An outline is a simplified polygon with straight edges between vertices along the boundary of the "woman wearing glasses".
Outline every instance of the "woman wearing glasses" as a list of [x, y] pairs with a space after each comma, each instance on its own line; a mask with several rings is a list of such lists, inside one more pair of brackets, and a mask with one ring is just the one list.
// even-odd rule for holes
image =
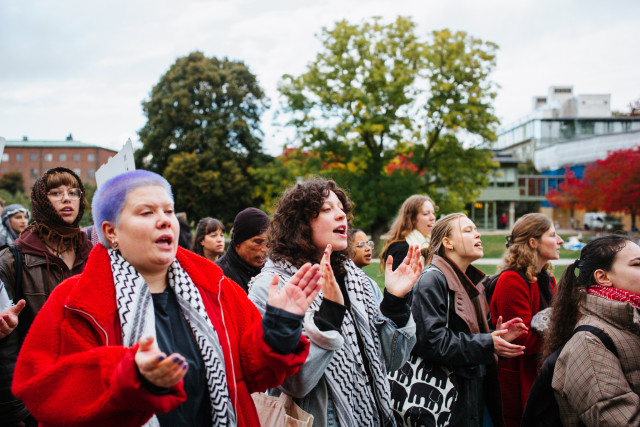
[[86, 203], [83, 184], [78, 176], [68, 168], [58, 167], [49, 170], [37, 180], [33, 187], [31, 197], [33, 221], [14, 243], [21, 249], [21, 289], [16, 296], [16, 262], [13, 254], [8, 248], [0, 252], [0, 278], [9, 297], [15, 305], [22, 299], [27, 303], [19, 315], [17, 327], [3, 340], [0, 349], [0, 362], [2, 366], [0, 377], [0, 418], [8, 427], [23, 422], [28, 426], [33, 420], [23, 403], [12, 396], [10, 390], [15, 362], [25, 336], [37, 314], [54, 288], [66, 278], [82, 272], [92, 246], [87, 237], [78, 226], [84, 212]]
[[362, 269], [364, 266], [370, 265], [372, 257], [372, 253], [374, 246], [374, 241], [369, 241], [367, 235], [361, 229], [350, 229], [349, 232], [350, 237], [354, 245], [354, 252], [351, 257], [356, 266]]

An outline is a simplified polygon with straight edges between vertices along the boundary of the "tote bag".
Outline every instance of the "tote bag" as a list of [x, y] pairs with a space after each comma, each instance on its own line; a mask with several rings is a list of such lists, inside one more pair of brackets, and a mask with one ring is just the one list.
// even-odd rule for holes
[[[389, 374], [388, 378], [390, 383], [392, 407], [398, 426], [448, 426], [452, 408], [458, 397], [453, 372], [446, 367], [432, 363], [412, 353], [409, 360], [399, 370]], [[449, 313], [449, 298], [447, 298], [447, 318], [446, 327], [448, 327]]]
[[313, 423], [313, 416], [300, 408], [292, 399], [289, 395], [283, 393], [278, 397], [271, 396], [264, 393], [253, 393], [252, 397], [258, 413], [260, 425], [266, 427], [312, 427]]

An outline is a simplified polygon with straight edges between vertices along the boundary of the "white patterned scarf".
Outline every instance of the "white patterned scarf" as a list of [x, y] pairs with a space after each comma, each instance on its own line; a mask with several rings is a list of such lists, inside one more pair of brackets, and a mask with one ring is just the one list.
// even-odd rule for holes
[[[345, 264], [346, 272], [345, 285], [352, 308], [346, 311], [341, 330], [345, 343], [334, 355], [325, 372], [325, 378], [331, 393], [331, 398], [336, 408], [336, 413], [341, 426], [395, 426], [395, 420], [391, 409], [389, 384], [386, 378], [387, 373], [384, 361], [379, 337], [375, 324], [379, 309], [375, 302], [369, 279], [363, 271], [355, 266], [350, 259]], [[297, 270], [293, 265], [285, 261], [276, 261], [273, 267], [264, 267], [263, 272], [271, 271], [280, 274], [281, 284], [287, 281]], [[317, 312], [323, 299], [322, 291], [311, 305], [310, 309]], [[373, 379], [372, 385], [363, 364], [364, 356], [369, 362], [369, 370]], [[358, 332], [362, 341], [365, 355], [361, 354], [358, 342]], [[382, 412], [384, 420], [380, 420], [380, 412]]]
[[[192, 332], [204, 362], [211, 403], [212, 426], [236, 426], [236, 418], [227, 385], [223, 352], [217, 335], [207, 314], [198, 290], [188, 275], [175, 259], [168, 270], [168, 281], [176, 296], [183, 315]], [[116, 292], [116, 299], [122, 332], [123, 346], [130, 347], [135, 345], [143, 335], [156, 337], [154, 308], [151, 293], [145, 281], [132, 265], [121, 256], [119, 251], [108, 249]], [[160, 426], [157, 417], [153, 416], [147, 426]]]

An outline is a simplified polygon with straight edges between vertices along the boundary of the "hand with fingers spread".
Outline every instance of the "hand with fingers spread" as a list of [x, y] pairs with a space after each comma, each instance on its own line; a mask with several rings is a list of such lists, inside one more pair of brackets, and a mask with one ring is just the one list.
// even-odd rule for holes
[[321, 277], [320, 282], [324, 298], [342, 305], [344, 305], [344, 297], [336, 279], [330, 264], [330, 257], [332, 252], [332, 248], [331, 244], [328, 244], [324, 252], [320, 265], [320, 269]]
[[401, 298], [407, 295], [411, 290], [419, 278], [423, 268], [419, 246], [415, 245], [410, 247], [407, 255], [403, 261], [394, 272], [392, 268], [393, 262], [392, 256], [387, 257], [385, 268], [385, 286], [388, 292], [393, 295]]
[[504, 339], [503, 337], [510, 332], [506, 329], [500, 329], [502, 330], [497, 330], [491, 333], [493, 339], [494, 347], [494, 352], [499, 356], [507, 358], [510, 358], [518, 356], [522, 356], [524, 353], [525, 347], [523, 346], [512, 344]]
[[280, 289], [278, 285], [279, 281], [279, 277], [276, 273], [270, 283], [267, 303], [273, 307], [281, 309], [291, 313], [300, 315], [304, 314], [315, 298], [321, 289], [319, 283], [321, 275], [319, 265], [312, 265], [308, 262], [302, 266], [288, 282]]
[[496, 323], [496, 330], [507, 330], [508, 332], [504, 335], [502, 337], [505, 341], [510, 342], [522, 335], [527, 333], [528, 329], [524, 323], [523, 323], [521, 318], [514, 318], [505, 323], [502, 323], [502, 316], [499, 316]]
[[17, 304], [4, 310], [0, 314], [0, 340], [11, 334], [18, 324], [18, 317], [23, 308], [25, 307], [26, 303], [24, 299], [21, 299]]
[[153, 337], [142, 337], [139, 342], [139, 346], [135, 356], [135, 362], [140, 372], [147, 381], [156, 386], [160, 387], [169, 388], [173, 386], [183, 379], [188, 370], [188, 364], [182, 355], [175, 353], [168, 357], [155, 345]]

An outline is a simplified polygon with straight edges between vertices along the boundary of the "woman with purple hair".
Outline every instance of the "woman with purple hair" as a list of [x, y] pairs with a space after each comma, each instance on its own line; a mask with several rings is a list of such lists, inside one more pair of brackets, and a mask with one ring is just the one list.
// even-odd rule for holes
[[194, 426], [252, 426], [260, 424], [251, 394], [278, 385], [305, 361], [310, 343], [300, 334], [303, 315], [319, 291], [320, 267], [307, 264], [279, 290], [277, 276], [270, 287], [267, 310], [263, 318], [241, 288], [225, 276], [218, 266], [178, 246], [178, 227], [170, 184], [159, 175], [146, 171], [134, 171], [112, 178], [99, 188], [93, 198], [92, 212], [101, 242], [93, 250], [83, 273], [64, 282], [54, 292], [34, 323], [17, 363], [13, 391], [27, 406], [41, 425]]

